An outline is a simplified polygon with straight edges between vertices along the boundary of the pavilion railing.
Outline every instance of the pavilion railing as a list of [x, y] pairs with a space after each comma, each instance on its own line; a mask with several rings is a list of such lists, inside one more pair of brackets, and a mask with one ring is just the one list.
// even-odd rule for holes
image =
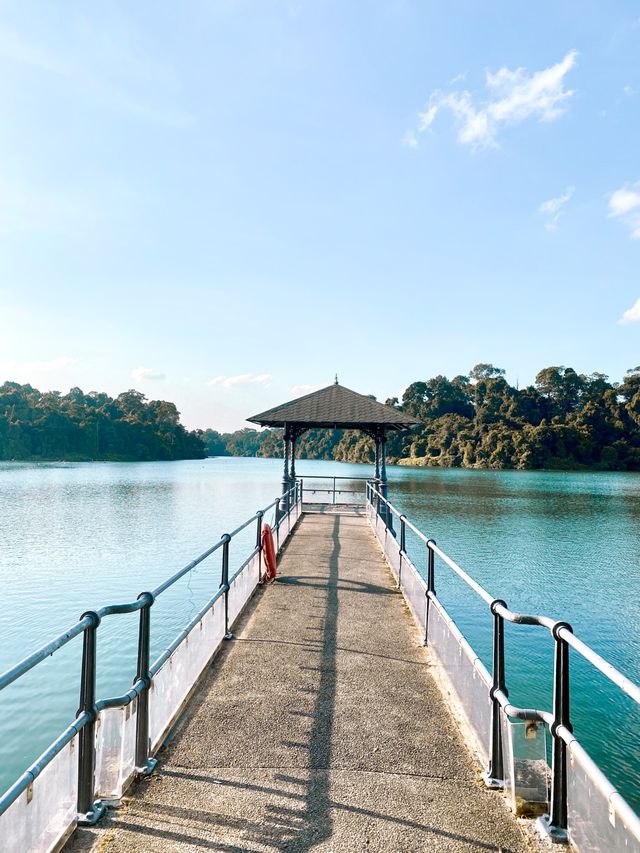
[[[367, 485], [370, 481], [371, 477], [315, 475], [305, 475], [300, 477], [302, 484], [303, 501], [315, 503], [327, 503], [333, 505], [346, 503], [364, 506], [366, 502]], [[357, 488], [348, 488], [351, 483], [357, 483]]]
[[[302, 487], [298, 480], [287, 493], [277, 498], [170, 577], [153, 590], [140, 593], [135, 601], [110, 605], [84, 613], [75, 624], [0, 676], [0, 692], [79, 636], [83, 641], [82, 663], [79, 678], [79, 709], [76, 717], [35, 762], [0, 796], [0, 850], [12, 853], [45, 853], [58, 848], [79, 823], [94, 824], [103, 813], [106, 805], [117, 803], [135, 776], [151, 772], [155, 763], [153, 757], [174, 725], [200, 677], [224, 640], [232, 637], [231, 629], [262, 578], [261, 530], [273, 510], [273, 529], [276, 551], [281, 549], [302, 513]], [[150, 660], [150, 629], [154, 602], [168, 589], [216, 552], [221, 554], [221, 581], [217, 591], [152, 664]], [[122, 696], [96, 698], [97, 648], [100, 624], [106, 617], [139, 612], [136, 677], [130, 690]], [[255, 523], [255, 545], [237, 570], [230, 575], [230, 549], [236, 536]]]
[[[382, 495], [373, 483], [367, 485], [367, 515], [397, 582], [422, 633], [424, 643], [434, 651], [463, 712], [471, 739], [486, 768], [484, 780], [491, 787], [505, 788], [515, 812], [545, 812], [538, 820], [539, 829], [553, 841], [570, 841], [578, 851], [612, 853], [640, 852], [640, 818], [606, 777], [573, 734], [570, 709], [570, 648], [640, 706], [640, 688], [578, 638], [567, 622], [511, 611], [503, 600], [492, 596]], [[554, 646], [553, 705], [551, 710], [521, 708], [510, 701], [505, 674], [504, 624], [540, 626], [548, 631]], [[436, 559], [456, 575], [487, 607], [493, 647], [492, 669], [489, 673], [436, 594]], [[425, 573], [421, 574], [407, 552], [407, 529], [424, 545]], [[550, 733], [552, 749], [551, 776], [549, 792], [545, 726]], [[398, 532], [393, 531], [389, 522], [396, 517]]]

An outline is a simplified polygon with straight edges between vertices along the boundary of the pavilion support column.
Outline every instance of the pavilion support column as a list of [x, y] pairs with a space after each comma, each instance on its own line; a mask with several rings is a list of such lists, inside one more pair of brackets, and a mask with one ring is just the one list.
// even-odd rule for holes
[[282, 491], [283, 495], [287, 495], [283, 509], [284, 512], [288, 511], [288, 492], [290, 487], [289, 482], [289, 458], [290, 436], [288, 428], [285, 426], [283, 439], [284, 447], [284, 465], [282, 485]]
[[[375, 475], [374, 482], [376, 490], [381, 491], [381, 464], [382, 448], [381, 435], [379, 431], [376, 431], [374, 438], [375, 442]], [[379, 498], [376, 498], [376, 504], [379, 515], [383, 515], [384, 509], [383, 505], [381, 503]]]
[[296, 439], [297, 437], [294, 432], [290, 440], [290, 487], [294, 487], [296, 479], [295, 462], [295, 455]]
[[[386, 501], [388, 498], [388, 487], [386, 465], [386, 433], [382, 429], [380, 439], [380, 483], [379, 490]], [[389, 530], [394, 534], [392, 514], [384, 504], [382, 514], [387, 526]]]

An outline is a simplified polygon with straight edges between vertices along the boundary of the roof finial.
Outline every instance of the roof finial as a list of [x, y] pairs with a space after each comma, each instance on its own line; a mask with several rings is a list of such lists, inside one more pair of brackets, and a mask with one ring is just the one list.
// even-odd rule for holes
[[335, 383], [333, 384], [337, 385], [339, 384], [338, 381], [338, 376], [336, 372], [335, 377]]

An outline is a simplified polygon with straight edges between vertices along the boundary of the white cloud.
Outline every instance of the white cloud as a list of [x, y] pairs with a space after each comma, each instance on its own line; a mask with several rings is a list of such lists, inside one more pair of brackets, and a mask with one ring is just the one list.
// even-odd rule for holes
[[229, 376], [219, 375], [209, 380], [207, 384], [212, 385], [219, 385], [225, 389], [229, 389], [237, 386], [248, 385], [260, 385], [267, 386], [272, 379], [272, 374], [257, 374], [247, 373]]
[[143, 54], [139, 34], [131, 30], [121, 21], [113, 20], [92, 26], [86, 22], [67, 28], [68, 41], [57, 55], [42, 46], [28, 41], [16, 31], [0, 25], [0, 60], [30, 67], [50, 75], [55, 75], [86, 100], [146, 122], [181, 128], [192, 124], [195, 118], [182, 108], [171, 103], [179, 89], [177, 77], [169, 66]]
[[407, 147], [414, 149], [418, 148], [418, 141], [416, 136], [413, 131], [407, 131], [403, 138], [403, 144]]
[[65, 231], [71, 224], [81, 220], [82, 206], [78, 197], [74, 197], [69, 191], [63, 191], [58, 193], [41, 188], [30, 187], [7, 179], [0, 175], [0, 236], [6, 236], [29, 231]]
[[629, 96], [633, 96], [636, 93], [634, 88], [630, 85], [628, 84], [623, 87], [623, 91], [625, 95]]
[[131, 376], [136, 382], [149, 381], [160, 381], [166, 378], [165, 374], [153, 368], [139, 367], [132, 371]]
[[296, 397], [305, 395], [313, 392], [323, 387], [322, 385], [300, 384], [292, 387], [290, 393]]
[[35, 361], [26, 365], [28, 368], [36, 371], [51, 372], [63, 369], [69, 366], [75, 362], [75, 359], [68, 356], [59, 356], [59, 357], [46, 361]]
[[0, 30], [0, 57], [19, 64], [28, 65], [48, 72], [61, 73], [66, 73], [68, 69], [65, 63], [60, 61], [47, 52], [27, 42], [15, 31], [3, 26]]
[[575, 191], [575, 187], [571, 186], [566, 189], [564, 193], [557, 197], [548, 200], [542, 203], [539, 208], [539, 212], [548, 218], [545, 223], [545, 228], [550, 231], [557, 230], [559, 218], [563, 215], [563, 208], [569, 202]]
[[573, 49], [558, 63], [530, 74], [523, 67], [513, 70], [503, 68], [494, 73], [486, 71], [485, 96], [477, 103], [469, 91], [454, 91], [447, 93], [438, 90], [432, 93], [425, 111], [418, 114], [418, 132], [422, 133], [431, 127], [439, 112], [449, 109], [458, 124], [458, 141], [475, 147], [496, 145], [496, 137], [501, 126], [514, 125], [534, 117], [541, 121], [553, 121], [565, 112], [565, 103], [575, 92], [564, 88], [566, 74], [575, 66], [578, 54]]
[[640, 322], [640, 298], [636, 300], [633, 306], [625, 311], [618, 322], [621, 324], [626, 324], [631, 323]]
[[622, 222], [629, 228], [632, 239], [640, 239], [640, 181], [631, 187], [627, 185], [613, 192], [609, 198], [609, 217], [616, 219]]
[[64, 355], [48, 360], [39, 360], [28, 362], [18, 362], [13, 360], [0, 363], [0, 381], [6, 377], [10, 380], [27, 382], [33, 375], [54, 373], [63, 370], [72, 364], [76, 363], [76, 359]]

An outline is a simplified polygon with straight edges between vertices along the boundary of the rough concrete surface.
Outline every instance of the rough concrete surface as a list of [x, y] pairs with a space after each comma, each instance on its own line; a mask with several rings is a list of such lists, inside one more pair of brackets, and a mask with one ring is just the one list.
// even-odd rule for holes
[[369, 851], [498, 851], [520, 853], [530, 848], [499, 794], [484, 789], [429, 670], [429, 658], [365, 519], [352, 516], [304, 515], [284, 553], [277, 582], [259, 592], [237, 626], [235, 639], [226, 644], [200, 685], [170, 744], [160, 753], [157, 772], [134, 788], [129, 799], [99, 829], [78, 831], [66, 849], [71, 853], [89, 849], [117, 853], [128, 851], [274, 851], [334, 853]]

